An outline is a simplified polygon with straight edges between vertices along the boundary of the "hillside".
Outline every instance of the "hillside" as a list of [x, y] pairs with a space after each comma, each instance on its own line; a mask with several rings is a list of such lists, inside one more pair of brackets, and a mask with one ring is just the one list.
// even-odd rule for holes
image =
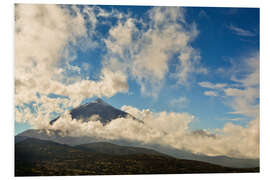
[[96, 142], [94, 143], [84, 144], [76, 146], [75, 147], [75, 148], [89, 152], [101, 153], [105, 154], [116, 155], [126, 155], [141, 154], [145, 154], [149, 155], [149, 154], [153, 155], [157, 155], [168, 156], [166, 155], [161, 153], [150, 149], [138, 147], [122, 146], [106, 142]]
[[[96, 175], [145, 174], [168, 174], [191, 173], [214, 173], [259, 172], [259, 168], [245, 168], [240, 169], [234, 168], [229, 168], [198, 161], [178, 159], [159, 153], [153, 150], [141, 148], [120, 146], [109, 143], [102, 142], [77, 146], [73, 147], [63, 144], [31, 138], [28, 138], [15, 144], [15, 176], [39, 176], [43, 175], [47, 176], [64, 175]], [[114, 147], [111, 152], [105, 150], [99, 147]]]

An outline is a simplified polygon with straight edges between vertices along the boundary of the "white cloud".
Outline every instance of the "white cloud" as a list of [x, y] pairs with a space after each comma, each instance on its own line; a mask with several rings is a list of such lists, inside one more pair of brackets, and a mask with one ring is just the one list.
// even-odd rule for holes
[[66, 113], [51, 126], [50, 129], [59, 130], [63, 131], [63, 135], [76, 136], [88, 136], [105, 139], [116, 140], [126, 140], [143, 144], [161, 144], [161, 145], [189, 151], [200, 154], [204, 154], [212, 156], [223, 155], [240, 158], [259, 158], [259, 143], [257, 127], [258, 124], [253, 122], [246, 127], [235, 125], [228, 123], [221, 129], [212, 130], [215, 134], [211, 133], [206, 130], [195, 132], [190, 130], [189, 125], [195, 117], [187, 113], [163, 112], [152, 112], [148, 109], [140, 110], [134, 107], [128, 106], [123, 106], [121, 109], [143, 121], [143, 123], [134, 120], [130, 117], [124, 118], [118, 118], [113, 120], [104, 126], [98, 120], [97, 116], [90, 118], [91, 120], [87, 122], [79, 121], [71, 118], [70, 114]]
[[[254, 53], [249, 57], [240, 61], [242, 62], [237, 64], [232, 61], [232, 66], [230, 73], [232, 84], [220, 83], [214, 84], [209, 82], [204, 81], [197, 84], [202, 87], [216, 90], [221, 93], [222, 93], [226, 96], [222, 97], [226, 99], [226, 104], [230, 106], [234, 111], [230, 114], [241, 114], [245, 116], [251, 117], [255, 119], [259, 117], [259, 102], [258, 104], [259, 96], [259, 53]], [[217, 92], [211, 91], [205, 91], [204, 94], [209, 95], [218, 96]]]
[[114, 27], [112, 27], [109, 31], [110, 38], [107, 40], [105, 40], [105, 42], [107, 46], [112, 52], [113, 53], [118, 53], [119, 55], [123, 55], [124, 53], [125, 48], [128, 48], [132, 42], [132, 37], [135, 32], [138, 31], [134, 23], [135, 19], [129, 18], [125, 21], [127, 22], [121, 23], [123, 22], [118, 21], [118, 24]]
[[[227, 136], [223, 136], [224, 144], [232, 144], [237, 148], [234, 150], [230, 150], [229, 154], [234, 154], [240, 156], [242, 150], [246, 153], [246, 156], [251, 156], [255, 154], [258, 158], [259, 154], [259, 55], [260, 54], [256, 53], [243, 60], [243, 62], [238, 65], [234, 64], [233, 71], [231, 71], [231, 80], [238, 84], [227, 85], [223, 84], [219, 85], [206, 82], [202, 82], [198, 84], [201, 86], [207, 88], [213, 89], [217, 89], [223, 91], [225, 95], [223, 98], [226, 100], [226, 104], [230, 106], [234, 111], [230, 114], [236, 114], [244, 116], [251, 118], [251, 120], [247, 123], [246, 127], [244, 127], [230, 123], [225, 124], [224, 128], [219, 131]], [[231, 118], [230, 121], [237, 121], [242, 120], [247, 118]], [[242, 149], [246, 148], [246, 152]]]
[[205, 90], [204, 95], [209, 96], [218, 96], [218, 93], [214, 91], [206, 91]]
[[146, 125], [156, 129], [160, 131], [170, 132], [171, 133], [184, 131], [184, 130], [188, 129], [188, 124], [192, 121], [193, 117], [193, 116], [187, 113], [178, 113], [170, 112], [168, 113], [164, 111], [165, 112], [160, 112], [156, 113], [152, 112], [148, 109], [145, 109], [141, 111], [133, 107], [129, 106], [122, 106], [121, 109], [142, 120], [143, 120]]
[[[109, 38], [105, 39], [106, 46], [110, 53], [107, 56], [103, 65], [112, 69], [119, 69], [130, 75], [141, 85], [141, 93], [152, 96], [157, 96], [165, 78], [165, 77], [169, 70], [169, 63], [173, 55], [179, 55], [175, 74], [173, 76], [177, 81], [179, 83], [186, 83], [192, 73], [207, 73], [207, 70], [200, 65], [200, 56], [197, 50], [193, 49], [190, 44], [198, 34], [198, 31], [195, 24], [188, 24], [185, 20], [185, 13], [183, 8], [173, 7], [154, 7], [147, 14], [150, 20], [147, 24], [143, 20], [126, 17], [125, 20], [118, 21], [117, 25], [111, 28]], [[139, 29], [137, 28], [137, 24], [145, 28]]]
[[185, 96], [181, 96], [178, 98], [172, 99], [169, 104], [170, 106], [174, 108], [179, 109], [186, 107], [189, 102], [189, 101]]
[[202, 87], [210, 89], [222, 89], [226, 87], [227, 85], [228, 87], [228, 85], [224, 83], [220, 83], [214, 84], [210, 82], [204, 81], [202, 82], [197, 83]]
[[[210, 82], [206, 81], [203, 81], [198, 83], [199, 86], [205, 88], [210, 89], [212, 89], [208, 91], [204, 91], [204, 95], [209, 96], [217, 96], [219, 95], [218, 91], [223, 91], [225, 87], [226, 88], [229, 85], [225, 83], [218, 83], [214, 84]], [[213, 91], [214, 90], [216, 91]]]
[[244, 119], [242, 118], [231, 118], [227, 120], [234, 121], [240, 121]]
[[247, 66], [247, 68], [249, 72], [248, 74], [241, 78], [236, 78], [234, 74], [231, 79], [239, 84], [240, 88], [228, 88], [224, 89], [224, 91], [227, 96], [232, 98], [232, 100], [230, 104], [229, 104], [235, 111], [231, 113], [239, 114], [243, 114], [243, 115], [257, 119], [259, 119], [259, 101], [258, 103], [259, 95], [259, 56], [257, 53], [246, 59], [245, 58], [244, 62]]
[[91, 70], [90, 69], [91, 67], [89, 63], [83, 63], [82, 66], [83, 70], [87, 72]]
[[241, 28], [233, 25], [231, 23], [228, 27], [233, 33], [240, 36], [244, 36], [251, 37], [256, 35], [256, 34], [252, 32]]

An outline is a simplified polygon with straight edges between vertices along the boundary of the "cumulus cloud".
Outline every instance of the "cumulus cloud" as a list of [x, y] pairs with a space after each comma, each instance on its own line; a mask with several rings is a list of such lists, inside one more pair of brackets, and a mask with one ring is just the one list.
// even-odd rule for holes
[[[141, 85], [141, 93], [152, 96], [157, 96], [158, 93], [163, 84], [165, 77], [169, 70], [169, 63], [173, 55], [178, 55], [178, 62], [176, 66], [176, 71], [172, 77], [176, 79], [178, 83], [185, 83], [192, 73], [207, 73], [206, 69], [200, 65], [200, 55], [198, 51], [193, 48], [190, 44], [196, 37], [199, 34], [195, 23], [188, 24], [185, 19], [185, 14], [184, 9], [177, 7], [156, 7], [149, 10], [146, 15], [149, 17], [150, 21], [147, 23], [140, 19], [136, 19], [129, 17], [119, 20], [116, 26], [110, 29], [110, 36], [105, 40], [106, 46], [110, 53], [108, 54], [107, 59], [104, 63], [107, 66], [113, 69], [120, 69], [128, 73]], [[144, 27], [138, 30], [138, 26]]]
[[191, 122], [194, 117], [191, 115], [187, 113], [183, 113], [165, 112], [154, 113], [147, 109], [141, 111], [133, 107], [128, 106], [124, 106], [120, 109], [127, 112], [136, 117], [138, 117], [143, 120], [145, 124], [158, 130], [173, 133], [178, 132], [178, 133], [187, 129], [188, 128], [188, 124]]

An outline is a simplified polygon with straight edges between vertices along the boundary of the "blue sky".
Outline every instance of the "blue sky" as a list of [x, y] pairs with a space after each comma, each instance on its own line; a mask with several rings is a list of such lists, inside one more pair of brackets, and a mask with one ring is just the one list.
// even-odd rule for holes
[[[88, 102], [100, 97], [115, 107], [120, 108], [126, 105], [140, 110], [147, 109], [154, 113], [163, 112], [186, 113], [195, 118], [189, 125], [189, 131], [204, 129], [211, 131], [224, 128], [228, 123], [245, 128], [258, 121], [259, 99], [259, 14], [258, 8], [168, 7], [130, 6], [64, 6], [47, 7], [47, 12], [32, 6], [27, 7], [21, 6], [16, 7], [15, 40], [15, 72], [15, 100], [16, 110], [15, 135], [27, 129], [41, 127], [51, 119], [69, 109], [82, 103]], [[23, 12], [24, 8], [29, 8], [29, 14]], [[40, 13], [40, 17], [33, 15]], [[55, 105], [60, 110], [55, 110]], [[45, 13], [51, 11], [50, 15]]]

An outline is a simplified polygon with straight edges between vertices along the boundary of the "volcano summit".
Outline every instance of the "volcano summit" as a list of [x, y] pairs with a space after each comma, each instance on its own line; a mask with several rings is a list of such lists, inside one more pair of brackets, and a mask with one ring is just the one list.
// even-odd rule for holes
[[[71, 110], [70, 113], [72, 117], [72, 119], [80, 119], [84, 121], [82, 122], [87, 122], [92, 116], [96, 115], [100, 118], [98, 118], [103, 125], [105, 125], [114, 119], [119, 118], [131, 117], [132, 119], [136, 120], [136, 118], [129, 114], [125, 112], [115, 108], [101, 99], [99, 98], [95, 100], [95, 101], [81, 105]], [[52, 125], [61, 117], [59, 115], [58, 117], [51, 121], [50, 122], [51, 126]]]

